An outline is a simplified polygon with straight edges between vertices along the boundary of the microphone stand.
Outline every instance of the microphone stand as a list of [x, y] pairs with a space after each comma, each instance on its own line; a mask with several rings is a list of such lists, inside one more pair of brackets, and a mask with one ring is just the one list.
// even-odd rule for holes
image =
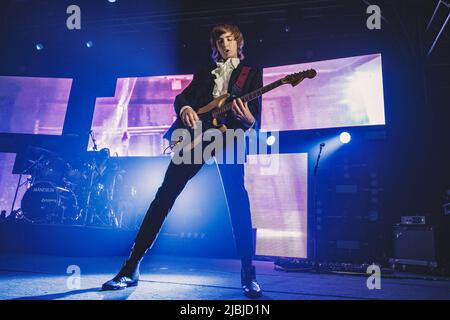
[[[93, 183], [94, 177], [94, 172], [98, 172], [96, 173], [99, 174], [98, 169], [96, 165], [94, 155], [91, 162], [89, 165], [90, 174], [89, 179], [89, 189], [86, 201], [85, 215], [84, 219], [85, 221], [85, 225], [92, 224], [93, 222], [93, 216], [91, 216], [91, 211], [92, 211], [90, 207], [91, 205], [91, 200]], [[89, 135], [91, 137], [93, 144], [93, 151], [97, 151], [97, 146], [96, 141], [93, 134], [93, 130], [90, 130]]]
[[93, 150], [96, 151], [97, 151], [97, 146], [96, 141], [93, 134], [93, 130], [90, 130], [89, 134], [92, 140], [93, 144]]
[[312, 267], [315, 272], [319, 271], [319, 264], [317, 260], [318, 245], [317, 244], [317, 183], [318, 185], [317, 178], [317, 174], [319, 166], [319, 163], [323, 147], [325, 146], [325, 143], [321, 143], [319, 151], [314, 169], [313, 178], [313, 226], [314, 230], [313, 231], [313, 252]]

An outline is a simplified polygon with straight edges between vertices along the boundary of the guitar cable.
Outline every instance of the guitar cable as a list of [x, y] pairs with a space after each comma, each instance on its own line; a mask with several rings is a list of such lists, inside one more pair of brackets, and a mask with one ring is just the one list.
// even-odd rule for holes
[[183, 137], [181, 135], [178, 140], [175, 142], [171, 144], [167, 147], [164, 149], [163, 154], [166, 155], [170, 154], [171, 153], [166, 153], [167, 150], [170, 149], [170, 151], [173, 151], [174, 147], [181, 143], [183, 141]]

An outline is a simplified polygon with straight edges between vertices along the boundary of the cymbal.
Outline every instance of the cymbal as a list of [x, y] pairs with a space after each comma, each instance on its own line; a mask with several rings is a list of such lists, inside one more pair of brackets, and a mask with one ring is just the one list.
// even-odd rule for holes
[[38, 159], [41, 155], [47, 157], [60, 158], [60, 156], [56, 153], [47, 149], [39, 147], [32, 146], [28, 146], [26, 153], [31, 156], [32, 155], [36, 155]]

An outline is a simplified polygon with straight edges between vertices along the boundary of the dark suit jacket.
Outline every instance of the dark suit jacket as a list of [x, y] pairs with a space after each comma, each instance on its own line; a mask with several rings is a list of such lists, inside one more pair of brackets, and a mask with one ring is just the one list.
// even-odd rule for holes
[[[197, 110], [206, 105], [213, 100], [214, 76], [211, 71], [215, 69], [217, 65], [211, 64], [194, 74], [193, 80], [180, 94], [176, 96], [174, 103], [174, 108], [177, 115], [177, 120], [165, 135], [165, 139], [170, 139], [172, 131], [183, 126], [179, 113], [182, 107], [188, 105]], [[228, 92], [233, 97], [239, 97], [263, 86], [262, 75], [262, 70], [252, 67], [245, 83], [244, 87], [240, 91], [235, 85], [241, 70], [245, 64], [242, 60], [236, 69], [232, 71], [228, 87]], [[248, 102], [249, 108], [256, 120], [254, 128], [259, 129], [261, 110], [261, 97]], [[236, 129], [239, 128], [245, 129], [241, 122], [236, 119], [230, 110], [225, 122], [228, 128]]]

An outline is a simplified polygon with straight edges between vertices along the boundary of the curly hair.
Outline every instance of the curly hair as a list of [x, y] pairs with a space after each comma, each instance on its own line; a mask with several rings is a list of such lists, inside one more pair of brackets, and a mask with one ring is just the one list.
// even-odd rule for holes
[[216, 42], [223, 33], [231, 32], [234, 38], [237, 42], [237, 53], [240, 60], [244, 59], [243, 49], [244, 43], [244, 38], [242, 33], [236, 25], [232, 24], [224, 23], [226, 24], [218, 24], [214, 26], [210, 34], [210, 42], [212, 51], [211, 58], [216, 62], [222, 60], [222, 59], [216, 45]]

